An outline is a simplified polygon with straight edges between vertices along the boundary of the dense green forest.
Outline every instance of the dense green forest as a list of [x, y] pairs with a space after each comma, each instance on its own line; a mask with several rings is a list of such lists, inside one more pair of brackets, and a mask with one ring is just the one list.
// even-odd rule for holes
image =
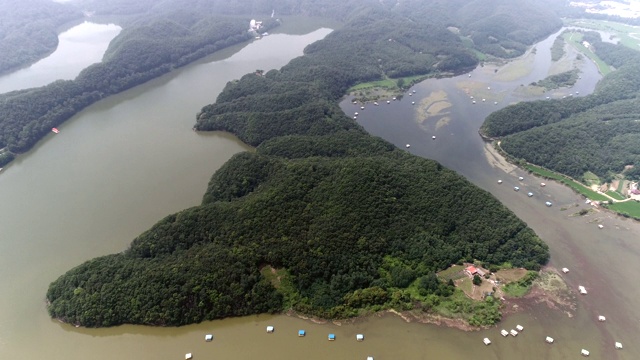
[[[632, 50], [621, 45], [615, 45], [601, 41], [598, 33], [590, 32], [584, 34], [584, 39], [590, 42], [600, 58], [617, 70], [603, 78], [597, 86], [593, 94], [583, 97], [520, 103], [491, 114], [481, 128], [481, 132], [490, 137], [502, 137], [501, 145], [510, 155], [570, 176], [582, 180], [585, 172], [590, 171], [605, 180], [610, 180], [613, 175], [623, 172], [626, 165], [640, 166], [640, 128], [638, 121], [640, 117], [640, 52]], [[640, 179], [635, 171], [630, 171], [627, 175], [633, 179]]]
[[0, 74], [7, 72], [34, 62], [55, 50], [58, 44], [58, 32], [62, 26], [70, 22], [80, 20], [83, 16], [79, 10], [48, 0], [0, 0]]
[[[456, 262], [477, 260], [497, 266], [509, 265], [537, 269], [548, 260], [548, 247], [519, 219], [491, 195], [436, 162], [411, 155], [380, 139], [369, 135], [338, 108], [337, 101], [350, 86], [391, 73], [448, 72], [477, 64], [460, 40], [449, 31], [432, 25], [429, 17], [412, 23], [403, 15], [381, 6], [364, 6], [353, 10], [348, 23], [322, 40], [307, 47], [304, 54], [279, 70], [249, 74], [227, 84], [215, 103], [203, 108], [196, 121], [197, 130], [228, 130], [256, 147], [256, 152], [237, 154], [213, 175], [201, 205], [166, 217], [133, 241], [125, 252], [93, 259], [73, 269], [52, 283], [47, 293], [51, 317], [86, 326], [109, 326], [124, 323], [163, 325], [179, 325], [224, 317], [280, 311], [290, 307], [301, 312], [329, 318], [352, 316], [364, 309], [429, 307], [454, 293], [451, 284], [439, 282], [434, 273]], [[487, 313], [469, 320], [476, 325], [492, 323], [500, 318], [492, 299], [478, 307]], [[282, 277], [269, 276], [271, 269]]]

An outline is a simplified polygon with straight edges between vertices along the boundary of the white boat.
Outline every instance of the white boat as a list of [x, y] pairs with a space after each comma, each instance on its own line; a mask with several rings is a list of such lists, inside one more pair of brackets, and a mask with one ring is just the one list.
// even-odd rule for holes
[[377, 106], [379, 105], [378, 102], [374, 102], [374, 105]]
[[385, 102], [388, 104], [390, 104], [390, 101], [388, 100]]
[[366, 108], [363, 106], [361, 106], [361, 110], [364, 110]]
[[548, 207], [551, 207], [552, 205], [552, 203], [548, 201], [546, 203], [545, 201], [545, 205]]
[[476, 104], [476, 101], [474, 100], [473, 99], [472, 104]]
[[52, 127], [52, 132], [56, 133], [57, 135], [59, 133], [59, 129], [58, 129], [54, 127], [53, 129]]
[[360, 114], [357, 112], [355, 112], [354, 115], [357, 116]]
[[520, 332], [522, 332], [524, 330], [523, 326], [519, 325], [516, 325], [516, 330]]
[[503, 181], [502, 180], [498, 180], [498, 184], [502, 184]]
[[192, 353], [189, 353], [185, 354], [185, 360], [189, 360], [193, 358]]
[[436, 138], [435, 134], [434, 136], [433, 134], [432, 139], [435, 140]]
[[618, 349], [622, 349], [623, 347], [621, 343], [619, 342], [615, 342], [615, 348]]
[[519, 177], [518, 178], [519, 181], [523, 181], [525, 179], [521, 176]]
[[213, 336], [212, 334], [208, 334], [206, 335], [205, 336], [205, 341], [209, 342], [213, 340]]
[[413, 100], [412, 105], [415, 105], [415, 101], [414, 102]]
[[606, 320], [605, 316], [600, 315], [599, 317], [598, 315], [598, 321], [603, 322], [607, 321]]
[[550, 344], [554, 342], [554, 339], [548, 336], [547, 336], [545, 340], [546, 342]]
[[516, 330], [512, 329], [511, 331], [510, 329], [510, 334], [515, 337], [516, 335], [517, 337], [518, 333]]
[[563, 268], [562, 269], [563, 274], [564, 273], [568, 273], [569, 271], [569, 269], [565, 267]]
[[547, 185], [543, 182], [541, 183], [540, 184], [541, 187], [545, 187]]
[[502, 329], [501, 332], [500, 332], [503, 337], [507, 337], [509, 334], [506, 330]]
[[581, 352], [582, 355], [585, 356], [589, 356], [589, 351], [588, 351], [584, 349], [582, 349]]
[[527, 196], [530, 197], [534, 196], [533, 195], [533, 193], [532, 192], [528, 192]]
[[363, 341], [364, 339], [364, 335], [362, 334], [357, 334], [356, 336], [356, 340], [359, 341]]
[[604, 226], [601, 224], [599, 224], [598, 227], [599, 229], [603, 229]]
[[521, 189], [518, 187], [514, 187], [514, 191], [518, 191]]
[[484, 338], [483, 341], [484, 344], [487, 345], [491, 344], [491, 343], [490, 339], [486, 338]]
[[578, 285], [578, 287], [580, 294], [586, 295], [587, 293], [586, 289], [585, 288], [585, 287], [580, 285], [579, 287]]
[[266, 328], [266, 332], [269, 333], [273, 333], [274, 331], [274, 327], [272, 326], [267, 326]]

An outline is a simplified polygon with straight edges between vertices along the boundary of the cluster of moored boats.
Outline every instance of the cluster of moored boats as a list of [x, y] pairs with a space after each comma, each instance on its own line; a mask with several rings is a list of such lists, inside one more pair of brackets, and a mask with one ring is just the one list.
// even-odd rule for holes
[[[275, 333], [275, 327], [270, 325], [266, 327], [266, 333]], [[205, 342], [209, 342], [213, 341], [213, 334], [205, 334]], [[336, 335], [332, 333], [328, 333], [328, 341], [336, 341]], [[298, 332], [298, 337], [304, 337], [307, 335], [306, 330], [300, 329]], [[193, 353], [185, 353], [185, 360], [190, 360], [194, 358]], [[364, 334], [356, 334], [356, 341], [364, 341]], [[366, 360], [374, 360], [374, 356], [367, 356]]]

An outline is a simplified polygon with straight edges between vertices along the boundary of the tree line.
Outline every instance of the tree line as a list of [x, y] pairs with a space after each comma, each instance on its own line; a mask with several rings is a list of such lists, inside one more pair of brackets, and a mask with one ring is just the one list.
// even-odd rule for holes
[[[84, 326], [110, 326], [125, 323], [161, 325], [180, 325], [231, 316], [281, 311], [289, 307], [304, 313], [330, 318], [353, 316], [367, 310], [386, 308], [407, 309], [417, 307], [426, 309], [454, 292], [451, 284], [439, 282], [434, 273], [456, 262], [479, 260], [497, 266], [507, 263], [536, 270], [549, 259], [548, 247], [521, 220], [488, 193], [434, 161], [410, 155], [383, 140], [369, 135], [336, 105], [348, 87], [397, 71], [412, 73], [455, 72], [478, 63], [461, 42], [444, 27], [414, 34], [407, 28], [430, 29], [433, 19], [447, 14], [439, 11], [417, 21], [385, 7], [385, 2], [372, 1], [350, 10], [348, 23], [320, 41], [307, 47], [304, 54], [279, 70], [253, 73], [228, 83], [214, 104], [205, 106], [197, 116], [196, 130], [227, 130], [256, 147], [256, 151], [237, 154], [212, 176], [201, 205], [168, 216], [135, 239], [124, 253], [95, 258], [67, 272], [50, 285], [47, 295], [50, 316]], [[477, 307], [483, 314], [473, 317], [475, 325], [494, 323], [500, 315], [492, 300]], [[285, 275], [276, 281], [263, 274], [260, 269], [276, 269]]]

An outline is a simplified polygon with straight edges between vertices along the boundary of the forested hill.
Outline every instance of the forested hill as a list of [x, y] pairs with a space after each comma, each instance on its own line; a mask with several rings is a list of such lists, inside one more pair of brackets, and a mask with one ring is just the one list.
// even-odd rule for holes
[[38, 60], [45, 55], [55, 50], [58, 44], [58, 32], [60, 27], [70, 22], [82, 19], [83, 15], [78, 9], [49, 0], [0, 0], [0, 75], [21, 66], [25, 66]]
[[[522, 221], [486, 192], [432, 160], [416, 157], [368, 134], [341, 111], [336, 102], [348, 87], [392, 72], [437, 72], [453, 70], [451, 64], [476, 64], [461, 44], [445, 30], [434, 26], [428, 17], [416, 22], [380, 5], [355, 8], [344, 27], [307, 48], [304, 55], [279, 70], [249, 74], [228, 84], [215, 103], [202, 109], [196, 125], [198, 130], [224, 129], [257, 146], [255, 153], [239, 153], [213, 175], [201, 205], [167, 217], [134, 240], [125, 252], [93, 259], [70, 271], [51, 284], [47, 294], [51, 317], [86, 326], [107, 326], [125, 323], [164, 325], [181, 325], [209, 319], [283, 310], [291, 307], [304, 313], [330, 318], [358, 315], [362, 309], [377, 310], [387, 308], [408, 309], [424, 303], [425, 309], [451, 294], [452, 287], [437, 280], [434, 273], [456, 262], [477, 260], [496, 265], [509, 264], [537, 269], [548, 260], [548, 248]], [[472, 325], [493, 323], [500, 318], [496, 311], [470, 317]], [[409, 32], [404, 24], [430, 32]]]
[[607, 63], [618, 69], [603, 78], [591, 95], [566, 99], [530, 102], [523, 102], [503, 109], [490, 115], [481, 128], [481, 132], [490, 137], [501, 137], [501, 147], [514, 157], [551, 169], [581, 180], [588, 170], [607, 181], [615, 174], [622, 173], [626, 165], [633, 165], [633, 169], [625, 172], [628, 178], [640, 181], [640, 99], [640, 52], [618, 45], [602, 42], [598, 33], [586, 33], [584, 39], [590, 42], [597, 55]]

